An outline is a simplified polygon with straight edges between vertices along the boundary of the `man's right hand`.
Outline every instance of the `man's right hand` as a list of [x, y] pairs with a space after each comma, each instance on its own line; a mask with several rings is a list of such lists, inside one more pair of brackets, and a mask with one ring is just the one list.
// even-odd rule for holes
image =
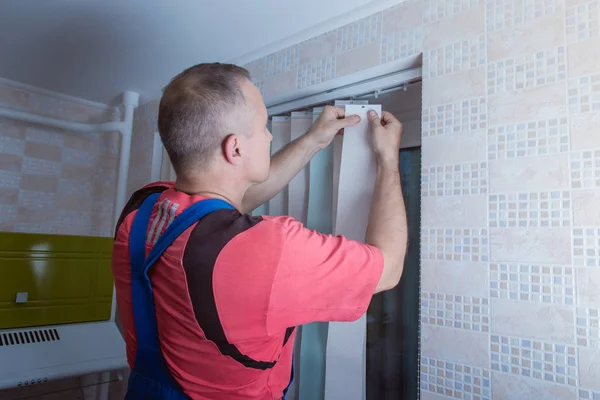
[[398, 162], [399, 152], [402, 133], [402, 125], [400, 121], [394, 117], [391, 113], [384, 111], [380, 119], [375, 111], [369, 111], [368, 116], [371, 125], [373, 138], [373, 147], [379, 163], [385, 163], [389, 162], [397, 166]]

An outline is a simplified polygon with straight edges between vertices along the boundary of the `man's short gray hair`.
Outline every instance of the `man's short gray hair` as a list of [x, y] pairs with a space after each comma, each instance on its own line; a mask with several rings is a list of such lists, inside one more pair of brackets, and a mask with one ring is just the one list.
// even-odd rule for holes
[[199, 64], [185, 70], [174, 78], [164, 89], [159, 108], [158, 119], [158, 127], [161, 138], [173, 166], [178, 176], [186, 177], [194, 168], [204, 165], [210, 155], [222, 142], [224, 130], [231, 126], [227, 118], [237, 118], [230, 113], [236, 108], [245, 104], [245, 97], [240, 86], [244, 79], [251, 79], [247, 69], [231, 64], [212, 63], [210, 64]]

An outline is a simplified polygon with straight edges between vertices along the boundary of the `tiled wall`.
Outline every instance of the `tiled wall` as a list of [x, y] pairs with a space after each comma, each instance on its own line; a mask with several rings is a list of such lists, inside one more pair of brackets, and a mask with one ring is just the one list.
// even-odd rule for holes
[[[116, 188], [119, 148], [119, 134], [79, 134], [42, 127], [0, 118], [0, 231], [45, 233], [79, 235], [112, 236], [113, 209]], [[52, 117], [79, 122], [104, 122], [110, 117], [105, 110], [23, 90], [7, 85], [0, 85], [0, 106]]]
[[411, 0], [253, 62], [247, 67], [267, 98], [408, 56], [423, 53], [422, 290], [422, 347], [421, 380], [422, 398], [505, 399], [591, 399], [600, 398], [600, 94], [600, 0]]

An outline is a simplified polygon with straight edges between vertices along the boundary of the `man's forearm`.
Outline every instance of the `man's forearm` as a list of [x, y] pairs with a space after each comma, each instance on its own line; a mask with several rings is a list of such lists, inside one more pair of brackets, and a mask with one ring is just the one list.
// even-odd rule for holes
[[372, 201], [366, 237], [366, 242], [379, 248], [384, 256], [384, 268], [382, 276], [376, 290], [378, 292], [389, 289], [397, 285], [401, 277], [407, 246], [408, 233], [405, 207], [401, 188], [398, 159], [379, 161], [374, 193]]
[[242, 210], [243, 214], [249, 212], [272, 198], [284, 188], [298, 172], [307, 165], [319, 149], [317, 145], [312, 141], [308, 135], [304, 135], [287, 145], [274, 155], [271, 159], [270, 172], [268, 180], [263, 183], [252, 186], [247, 191], [243, 199]]

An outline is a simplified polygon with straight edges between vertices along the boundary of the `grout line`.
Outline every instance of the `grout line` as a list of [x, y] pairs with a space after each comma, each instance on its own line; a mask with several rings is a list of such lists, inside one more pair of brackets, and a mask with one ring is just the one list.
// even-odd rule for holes
[[577, 341], [577, 308], [579, 305], [579, 297], [578, 278], [579, 272], [575, 265], [574, 236], [574, 229], [575, 223], [573, 201], [572, 163], [571, 128], [571, 108], [569, 102], [569, 83], [570, 79], [569, 74], [569, 45], [567, 29], [567, 6], [565, 2], [563, 9], [563, 17], [562, 19], [563, 25], [565, 53], [565, 97], [567, 126], [566, 127], [568, 134], [567, 168], [570, 200], [570, 214], [571, 222], [569, 236], [570, 240], [570, 244], [571, 263], [573, 271], [573, 293], [574, 299], [572, 307], [573, 317], [572, 321], [573, 325], [572, 329], [574, 342], [575, 354], [576, 389], [576, 397], [579, 399], [580, 385], [579, 355], [580, 351]]
[[488, 312], [489, 316], [488, 341], [488, 345], [487, 349], [488, 355], [489, 385], [488, 389], [489, 393], [489, 399], [493, 399], [493, 376], [491, 350], [491, 340], [493, 329], [493, 304], [491, 294], [491, 245], [490, 208], [489, 201], [491, 192], [490, 175], [490, 171], [489, 130], [490, 126], [489, 105], [488, 71], [489, 67], [489, 52], [488, 39], [489, 39], [487, 22], [489, 9], [484, 4], [484, 33], [485, 53], [484, 96], [485, 100], [484, 105], [486, 119], [484, 132], [485, 136], [486, 166], [485, 170], [487, 187], [486, 196], [486, 209], [487, 231], [488, 240], [487, 247], [488, 251], [486, 264], [488, 281]]

